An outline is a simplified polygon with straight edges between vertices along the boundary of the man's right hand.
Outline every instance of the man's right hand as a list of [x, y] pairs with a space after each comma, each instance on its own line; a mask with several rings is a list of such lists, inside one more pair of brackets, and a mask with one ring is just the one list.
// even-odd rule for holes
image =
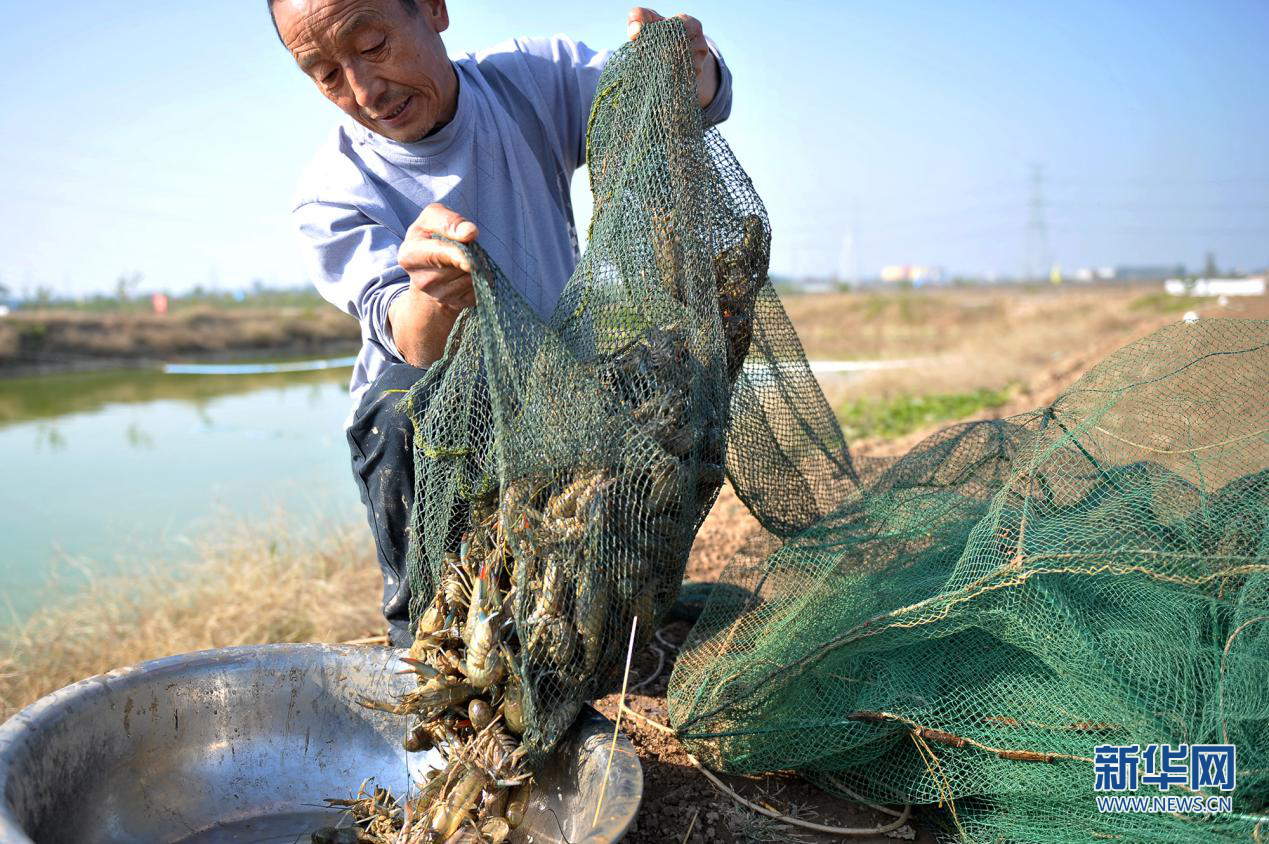
[[447, 337], [460, 311], [475, 304], [469, 263], [463, 253], [454, 243], [433, 239], [434, 233], [462, 243], [472, 243], [479, 234], [476, 225], [438, 202], [425, 207], [410, 227], [398, 252], [398, 263], [410, 275], [410, 288], [392, 302], [388, 316], [394, 342], [405, 360], [412, 365], [421, 367], [429, 365], [441, 357]]

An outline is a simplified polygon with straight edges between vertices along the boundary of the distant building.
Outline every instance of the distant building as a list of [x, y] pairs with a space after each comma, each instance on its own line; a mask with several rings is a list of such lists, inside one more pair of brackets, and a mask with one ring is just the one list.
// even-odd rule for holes
[[921, 265], [890, 265], [883, 267], [881, 274], [882, 281], [888, 283], [911, 283], [916, 285], [941, 283], [944, 279], [944, 272], [941, 267]]
[[1081, 282], [1090, 282], [1111, 280], [1115, 278], [1115, 268], [1107, 266], [1092, 268], [1080, 268], [1074, 271], [1072, 277], [1074, 281]]

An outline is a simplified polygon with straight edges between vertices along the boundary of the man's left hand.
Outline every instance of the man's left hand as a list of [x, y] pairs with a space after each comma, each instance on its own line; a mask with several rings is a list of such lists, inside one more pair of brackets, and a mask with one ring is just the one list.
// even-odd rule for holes
[[[683, 22], [690, 44], [696, 81], [696, 88], [700, 105], [703, 109], [710, 104], [717, 93], [720, 82], [720, 73], [717, 60], [709, 49], [700, 21], [686, 14], [674, 15]], [[634, 7], [628, 15], [628, 34], [631, 41], [635, 40], [643, 24], [664, 20], [662, 16], [653, 10], [641, 7]]]

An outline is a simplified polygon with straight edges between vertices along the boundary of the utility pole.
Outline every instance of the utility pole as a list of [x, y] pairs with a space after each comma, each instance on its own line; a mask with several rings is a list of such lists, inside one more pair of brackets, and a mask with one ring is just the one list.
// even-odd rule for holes
[[1048, 277], [1050, 260], [1043, 188], [1043, 165], [1034, 162], [1030, 167], [1030, 195], [1028, 203], [1028, 216], [1025, 233], [1025, 260], [1024, 275], [1027, 280], [1033, 281]]

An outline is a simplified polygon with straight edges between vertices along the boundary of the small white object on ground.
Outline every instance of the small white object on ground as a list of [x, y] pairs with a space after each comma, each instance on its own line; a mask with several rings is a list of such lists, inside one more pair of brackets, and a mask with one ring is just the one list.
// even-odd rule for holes
[[1186, 312], [1183, 317], [1183, 321], [1187, 323], [1193, 323], [1199, 321], [1199, 314], [1195, 311], [1191, 310]]

